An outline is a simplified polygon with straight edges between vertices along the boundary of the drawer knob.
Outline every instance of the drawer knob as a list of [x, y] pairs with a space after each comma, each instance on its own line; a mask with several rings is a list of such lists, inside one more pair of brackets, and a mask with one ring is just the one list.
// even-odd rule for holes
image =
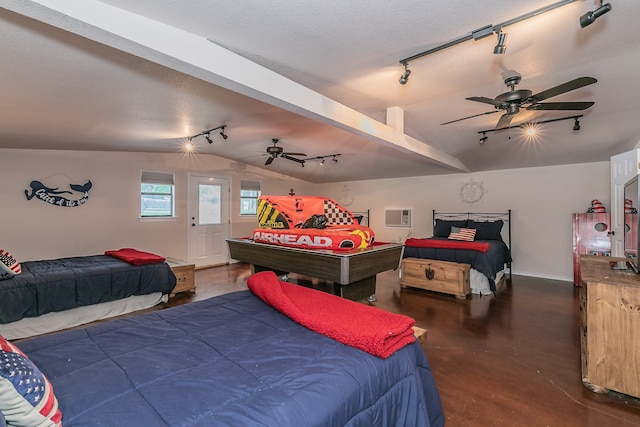
[[183, 282], [187, 280], [187, 278], [185, 277], [181, 277], [176, 280], [179, 282]]

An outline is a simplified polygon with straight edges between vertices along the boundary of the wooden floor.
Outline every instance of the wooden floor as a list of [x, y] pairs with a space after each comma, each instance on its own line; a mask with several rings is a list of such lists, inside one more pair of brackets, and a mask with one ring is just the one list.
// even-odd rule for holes
[[[496, 296], [477, 296], [464, 300], [431, 292], [399, 287], [398, 272], [390, 271], [378, 275], [375, 306], [413, 317], [418, 326], [427, 329], [427, 337], [423, 347], [431, 364], [441, 397], [448, 426], [510, 426], [581, 426], [640, 426], [640, 400], [613, 393], [598, 395], [584, 388], [581, 383], [578, 311], [578, 290], [569, 282], [517, 276]], [[246, 279], [250, 271], [245, 263], [196, 271], [196, 293], [178, 295], [164, 306], [176, 305], [246, 288]], [[309, 281], [293, 276], [291, 281], [310, 286]]]

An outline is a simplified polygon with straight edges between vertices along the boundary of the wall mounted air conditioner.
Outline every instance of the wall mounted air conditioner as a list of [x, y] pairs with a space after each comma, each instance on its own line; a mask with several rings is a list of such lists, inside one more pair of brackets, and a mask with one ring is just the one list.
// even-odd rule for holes
[[385, 209], [385, 227], [397, 227], [410, 228], [412, 225], [411, 216], [411, 209]]

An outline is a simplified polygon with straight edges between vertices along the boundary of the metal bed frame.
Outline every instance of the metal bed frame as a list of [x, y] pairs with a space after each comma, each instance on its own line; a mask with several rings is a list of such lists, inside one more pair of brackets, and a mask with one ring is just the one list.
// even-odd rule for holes
[[[506, 212], [491, 213], [461, 212], [437, 212], [436, 210], [432, 210], [432, 225], [435, 229], [435, 223], [436, 219], [451, 220], [462, 220], [487, 221], [493, 221], [502, 220], [506, 223], [507, 237], [505, 241], [511, 253], [512, 245], [512, 230], [511, 226], [512, 220], [512, 210], [510, 209]], [[511, 282], [512, 274], [512, 260], [506, 264], [509, 270], [509, 279]], [[503, 238], [504, 236], [504, 227], [503, 229]]]

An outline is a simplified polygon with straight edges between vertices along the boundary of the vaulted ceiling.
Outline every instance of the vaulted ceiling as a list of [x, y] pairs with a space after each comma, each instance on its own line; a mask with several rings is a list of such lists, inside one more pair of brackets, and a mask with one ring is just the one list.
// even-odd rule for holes
[[[640, 139], [640, 76], [640, 41], [635, 22], [640, 13], [640, 2], [611, 0], [612, 10], [582, 29], [578, 17], [599, 7], [600, 1], [521, 0], [517, 2], [456, 0], [390, 2], [386, 0], [321, 1], [177, 0], [7, 0], [0, 5], [0, 94], [0, 148], [180, 152], [188, 137], [225, 124], [226, 141], [214, 130], [209, 144], [203, 136], [192, 138], [198, 154], [212, 154], [317, 183], [494, 170], [602, 161], [634, 147]], [[596, 102], [592, 107], [579, 111], [519, 110], [509, 125], [544, 121], [536, 138], [525, 138], [520, 127], [494, 131], [503, 111], [486, 102], [473, 102], [466, 97], [494, 98], [509, 89], [503, 80], [516, 74], [522, 75], [516, 90], [529, 89], [534, 95], [579, 77], [594, 77], [598, 82], [549, 98], [545, 102]], [[555, 4], [559, 7], [501, 28], [507, 34], [505, 55], [493, 54], [497, 34], [458, 43], [408, 63], [411, 74], [405, 86], [397, 81], [404, 71], [401, 60], [457, 40], [485, 26], [496, 26]], [[266, 150], [274, 137], [285, 152], [304, 153], [305, 165], [279, 157], [266, 167]], [[581, 114], [579, 131], [573, 130], [574, 120], [558, 120]], [[488, 130], [486, 143], [479, 144], [482, 130]], [[470, 116], [477, 116], [448, 124], [443, 123]]]

